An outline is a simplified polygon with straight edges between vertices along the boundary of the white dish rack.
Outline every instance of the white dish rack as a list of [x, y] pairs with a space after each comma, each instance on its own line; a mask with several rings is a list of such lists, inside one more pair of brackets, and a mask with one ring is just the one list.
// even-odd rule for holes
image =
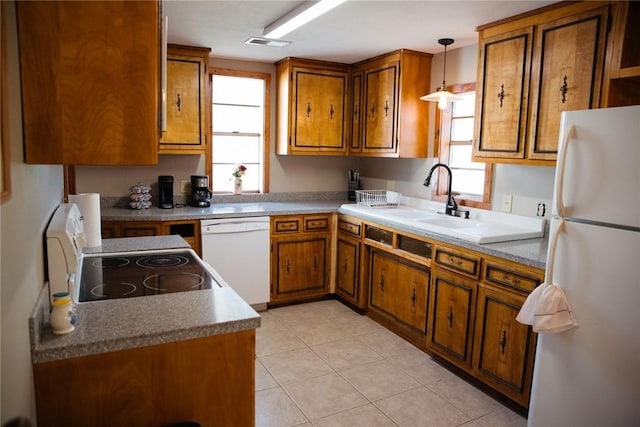
[[362, 205], [374, 208], [380, 208], [397, 207], [399, 203], [400, 193], [384, 190], [356, 190], [356, 202], [358, 205]]

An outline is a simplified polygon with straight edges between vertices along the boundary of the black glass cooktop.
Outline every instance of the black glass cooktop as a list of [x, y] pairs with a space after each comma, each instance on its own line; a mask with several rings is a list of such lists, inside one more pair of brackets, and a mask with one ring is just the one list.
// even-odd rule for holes
[[79, 302], [135, 297], [207, 289], [219, 286], [200, 262], [191, 252], [184, 252], [156, 253], [145, 253], [134, 255], [110, 255], [85, 257], [82, 262], [79, 290]]

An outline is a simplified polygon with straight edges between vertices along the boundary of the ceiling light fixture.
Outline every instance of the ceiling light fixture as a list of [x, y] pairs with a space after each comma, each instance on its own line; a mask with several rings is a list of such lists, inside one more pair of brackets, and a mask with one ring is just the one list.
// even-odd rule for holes
[[263, 34], [265, 38], [277, 39], [307, 23], [321, 15], [346, 1], [347, 0], [322, 0], [318, 1], [306, 1], [301, 5], [275, 21], [264, 28]]
[[451, 93], [446, 90], [445, 78], [446, 74], [446, 56], [447, 46], [453, 44], [454, 40], [451, 38], [443, 38], [438, 40], [439, 44], [444, 46], [444, 55], [443, 76], [443, 80], [441, 88], [437, 91], [433, 93], [423, 96], [418, 99], [426, 101], [438, 102], [438, 108], [442, 110], [446, 109], [449, 102], [462, 99], [460, 96]]

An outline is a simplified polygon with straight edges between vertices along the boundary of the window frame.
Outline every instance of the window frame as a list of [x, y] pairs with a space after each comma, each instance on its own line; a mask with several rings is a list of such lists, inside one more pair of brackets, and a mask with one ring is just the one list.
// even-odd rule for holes
[[207, 145], [205, 152], [206, 172], [210, 179], [210, 183], [213, 183], [212, 168], [213, 122], [212, 116], [213, 98], [213, 75], [233, 77], [261, 79], [264, 81], [264, 119], [263, 140], [264, 142], [262, 164], [263, 162], [263, 172], [262, 181], [263, 183], [262, 194], [269, 193], [269, 164], [271, 148], [271, 124], [270, 120], [271, 112], [271, 74], [262, 72], [239, 70], [224, 68], [208, 67], [209, 81], [209, 93], [208, 110], [209, 120], [207, 132], [211, 143]]
[[[448, 102], [446, 110], [441, 110], [437, 109], [436, 120], [437, 130], [435, 147], [439, 150], [435, 153], [439, 162], [449, 165], [450, 149], [451, 144], [450, 137], [452, 106], [452, 102]], [[464, 195], [456, 195], [455, 199], [458, 205], [489, 210], [491, 209], [491, 204], [492, 188], [494, 168], [492, 163], [485, 163], [485, 171], [483, 192], [481, 200], [473, 198], [465, 198]], [[437, 185], [433, 187], [431, 198], [436, 201], [446, 202], [447, 196], [448, 177], [444, 169], [439, 168]], [[455, 94], [476, 91], [476, 84], [474, 83], [455, 84], [446, 87], [446, 90]], [[474, 120], [478, 119], [474, 113]]]

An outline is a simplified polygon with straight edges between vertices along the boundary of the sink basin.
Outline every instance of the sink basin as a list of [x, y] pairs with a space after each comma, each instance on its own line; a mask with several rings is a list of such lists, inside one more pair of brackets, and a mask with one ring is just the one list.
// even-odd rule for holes
[[482, 224], [477, 221], [467, 219], [448, 217], [427, 217], [425, 218], [419, 218], [415, 219], [416, 222], [428, 224], [439, 227], [452, 228], [458, 229], [459, 228], [466, 228], [477, 227]]

